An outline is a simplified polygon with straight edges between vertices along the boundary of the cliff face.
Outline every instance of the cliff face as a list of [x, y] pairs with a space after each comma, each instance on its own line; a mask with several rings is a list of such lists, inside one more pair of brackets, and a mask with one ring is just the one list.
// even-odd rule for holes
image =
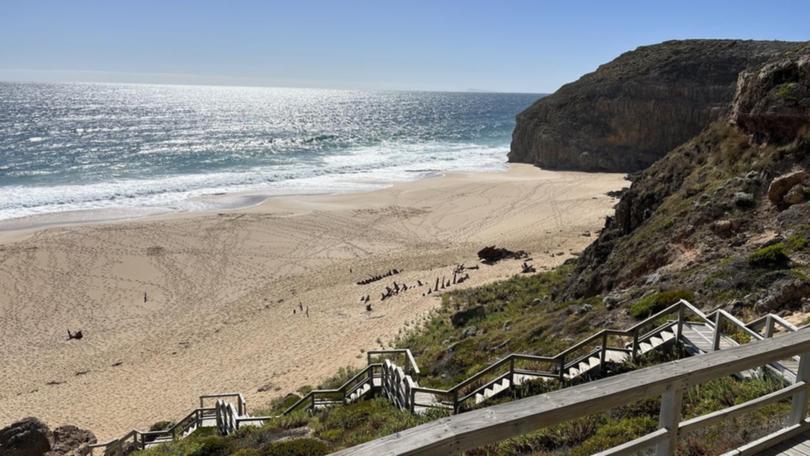
[[739, 311], [750, 307], [755, 313], [810, 306], [810, 120], [810, 46], [804, 46], [785, 53], [758, 69], [741, 73], [730, 112], [689, 141], [676, 148], [639, 175], [622, 197], [598, 238], [580, 257], [574, 275], [565, 288], [568, 297], [607, 295], [611, 302], [625, 302], [650, 292], [677, 289], [690, 290], [704, 306], [728, 305]]
[[693, 137], [710, 123], [725, 113], [733, 96], [738, 74], [746, 68], [758, 66], [797, 44], [788, 42], [724, 40], [688, 40], [666, 42], [630, 51], [537, 102], [518, 115], [509, 156], [509, 162], [531, 163], [547, 169], [630, 172], [644, 169], [675, 147]]

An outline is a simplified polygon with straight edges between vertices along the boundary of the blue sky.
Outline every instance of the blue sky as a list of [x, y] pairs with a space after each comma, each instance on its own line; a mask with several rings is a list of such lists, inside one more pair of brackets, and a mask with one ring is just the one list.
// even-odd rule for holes
[[557, 1], [444, 1], [440, 0], [310, 1], [168, 1], [3, 0], [0, 4], [0, 80], [61, 80], [251, 85], [344, 88], [550, 92], [625, 51], [669, 39], [720, 38], [810, 40], [810, 1]]

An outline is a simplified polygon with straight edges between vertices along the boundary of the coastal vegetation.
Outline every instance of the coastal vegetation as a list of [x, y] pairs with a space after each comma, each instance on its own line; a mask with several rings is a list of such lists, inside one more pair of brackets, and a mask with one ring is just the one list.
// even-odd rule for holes
[[[551, 271], [530, 276], [522, 275], [486, 286], [447, 293], [440, 308], [420, 326], [404, 332], [392, 342], [393, 346], [411, 348], [423, 370], [421, 383], [446, 387], [473, 373], [509, 352], [555, 353], [567, 340], [591, 333], [609, 323], [602, 319], [606, 311], [600, 299], [554, 302], [572, 271], [571, 263]], [[383, 397], [346, 405], [276, 417], [261, 427], [245, 427], [229, 437], [214, 436], [206, 429], [197, 430], [192, 437], [139, 452], [138, 456], [224, 456], [228, 454], [251, 456], [323, 454], [362, 443], [437, 419], [447, 412], [437, 411], [424, 415], [415, 415], [397, 408]], [[588, 455], [636, 438], [655, 429], [658, 421], [659, 399], [652, 399], [629, 404], [606, 413], [571, 421], [472, 451], [468, 455]], [[764, 434], [776, 428], [777, 419], [789, 408], [787, 403], [779, 403], [742, 418], [688, 436], [680, 443], [683, 454], [714, 454], [736, 447], [755, 434]], [[729, 377], [716, 380], [691, 389], [684, 396], [684, 418], [691, 418], [746, 401], [778, 389], [781, 385], [767, 377], [742, 379]], [[635, 362], [609, 366], [608, 376], [688, 356], [678, 349], [650, 353]], [[524, 384], [513, 393], [486, 403], [490, 405], [559, 389], [558, 382], [532, 381]], [[453, 315], [482, 305], [485, 311], [461, 326], [453, 326]], [[355, 372], [345, 367], [317, 388], [332, 387], [341, 384]], [[266, 409], [256, 411], [256, 415], [280, 415], [290, 403], [289, 398], [276, 401]], [[655, 294], [647, 302], [690, 297], [683, 290]], [[308, 392], [312, 387], [304, 387], [300, 392]]]

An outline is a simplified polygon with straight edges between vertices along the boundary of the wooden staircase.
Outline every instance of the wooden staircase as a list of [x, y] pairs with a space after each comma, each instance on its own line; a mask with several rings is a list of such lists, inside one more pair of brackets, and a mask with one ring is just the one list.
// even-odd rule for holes
[[[598, 415], [630, 403], [660, 397], [657, 428], [643, 435], [599, 452], [595, 456], [621, 456], [640, 455], [675, 456], [681, 442], [690, 437], [700, 439], [702, 433], [716, 425], [779, 403], [788, 405], [787, 411], [781, 407], [769, 410], [769, 426], [773, 431], [761, 437], [749, 437], [751, 441], [729, 452], [726, 456], [810, 456], [810, 420], [807, 416], [810, 396], [810, 329], [787, 331], [778, 337], [747, 338], [751, 343], [740, 344], [740, 333], [713, 335], [711, 347], [725, 335], [738, 343], [728, 348], [578, 384], [544, 394], [531, 396], [439, 419], [336, 452], [333, 456], [369, 456], [457, 455], [521, 435], [586, 417]], [[713, 380], [742, 372], [768, 372], [767, 367], [800, 356], [797, 381], [744, 402], [734, 403], [717, 410], [687, 419], [681, 416], [685, 394], [701, 394], [700, 388], [694, 388]]]
[[[679, 342], [689, 353], [696, 355], [734, 348], [751, 341], [767, 339], [779, 333], [796, 332], [797, 328], [776, 315], [769, 314], [746, 324], [721, 309], [705, 314], [685, 300], [681, 300], [625, 330], [604, 329], [552, 356], [512, 353], [450, 388], [444, 389], [422, 387], [418, 382], [421, 372], [409, 349], [377, 350], [367, 352], [367, 366], [338, 388], [311, 391], [283, 412], [283, 416], [300, 410], [317, 410], [333, 406], [349, 404], [374, 396], [385, 397], [398, 408], [420, 414], [432, 409], [443, 409], [456, 413], [476, 407], [490, 399], [513, 391], [525, 383], [535, 381], [556, 381], [566, 386], [602, 377], [605, 366], [630, 362], [648, 353], [670, 347]], [[248, 415], [243, 395], [236, 393], [201, 396], [199, 407], [169, 429], [157, 431], [133, 431], [120, 438], [93, 447], [104, 448], [130, 440], [142, 448], [182, 438], [200, 427], [217, 427], [221, 434], [226, 435], [245, 425], [260, 425], [273, 417]], [[767, 364], [767, 370], [789, 385], [795, 383], [798, 371], [798, 357], [789, 357]], [[743, 377], [763, 374], [760, 369], [742, 372]], [[204, 407], [204, 400], [218, 399], [214, 407]]]

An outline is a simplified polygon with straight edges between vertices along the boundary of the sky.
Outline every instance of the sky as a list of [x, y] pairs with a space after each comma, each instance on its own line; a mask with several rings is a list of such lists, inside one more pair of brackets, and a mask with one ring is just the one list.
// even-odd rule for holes
[[626, 51], [670, 39], [715, 38], [810, 40], [810, 1], [747, 0], [565, 1], [337, 0], [311, 1], [233, 0], [229, 1], [111, 0], [0, 0], [0, 80], [137, 82], [144, 83], [250, 85], [328, 88], [520, 92], [549, 93]]

